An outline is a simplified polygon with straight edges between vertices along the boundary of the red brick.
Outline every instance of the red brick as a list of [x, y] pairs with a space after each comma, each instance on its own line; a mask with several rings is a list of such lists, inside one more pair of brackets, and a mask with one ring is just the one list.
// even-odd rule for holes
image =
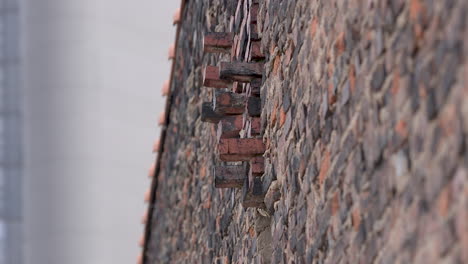
[[142, 217], [141, 220], [141, 222], [143, 225], [147, 223], [148, 219], [148, 211], [145, 211], [145, 212]]
[[205, 69], [204, 75], [203, 84], [205, 87], [218, 88], [227, 88], [231, 82], [225, 80], [221, 80], [220, 78], [219, 67], [215, 66], [206, 66]]
[[250, 169], [252, 174], [255, 175], [259, 175], [261, 176], [264, 172], [264, 166], [265, 168], [264, 162], [264, 158], [262, 157], [254, 157], [250, 162]]
[[231, 53], [231, 48], [232, 50], [234, 36], [233, 33], [223, 32], [212, 32], [210, 33], [206, 33], [204, 37], [204, 43], [203, 41], [204, 51], [206, 53]]
[[145, 203], [149, 203], [151, 194], [151, 192], [149, 188], [145, 193], [144, 196], [144, 201]]
[[144, 245], [144, 241], [145, 239], [143, 235], [142, 235], [139, 240], [139, 243], [138, 243], [140, 247], [143, 247]]
[[321, 163], [319, 176], [319, 180], [320, 184], [323, 184], [324, 182], [330, 167], [330, 152], [327, 150], [325, 153]]
[[278, 103], [278, 101], [275, 101], [274, 105], [271, 112], [270, 118], [270, 122], [271, 126], [274, 126], [275, 122], [276, 124], [277, 119]]
[[171, 45], [168, 52], [168, 59], [175, 59], [175, 52], [176, 54], [175, 46], [173, 45]]
[[261, 41], [253, 41], [251, 44], [251, 57], [253, 60], [257, 60], [264, 59], [265, 57], [261, 50]]
[[162, 96], [167, 96], [169, 94], [170, 86], [170, 81], [168, 80], [164, 82], [161, 92]]
[[140, 255], [138, 255], [137, 260], [136, 264], [137, 263], [138, 264], [143, 264], [143, 256], [140, 252]]
[[336, 55], [339, 56], [345, 51], [346, 47], [345, 39], [345, 35], [344, 32], [341, 32], [338, 36], [335, 43]]
[[354, 208], [352, 211], [351, 215], [352, 219], [352, 225], [355, 231], [358, 231], [361, 221], [361, 217], [359, 208]]
[[256, 78], [260, 78], [263, 73], [263, 63], [255, 62], [220, 62], [220, 78], [226, 80], [242, 82], [249, 82]]
[[261, 119], [255, 117], [250, 119], [251, 125], [251, 134], [260, 134], [261, 132]]
[[273, 67], [273, 74], [276, 75], [278, 74], [279, 66], [280, 66], [281, 58], [279, 55], [277, 55], [274, 60]]
[[340, 204], [339, 197], [339, 191], [336, 191], [332, 198], [331, 203], [331, 211], [332, 215], [336, 215], [339, 211]]
[[318, 23], [317, 18], [315, 18], [311, 21], [310, 26], [310, 35], [311, 39], [314, 39], [315, 35], [317, 31]]
[[224, 161], [247, 161], [254, 157], [262, 155], [265, 151], [265, 146], [262, 139], [256, 138], [244, 138], [242, 139], [221, 139], [218, 146], [218, 150], [220, 159]]
[[406, 121], [402, 120], [399, 120], [395, 126], [395, 131], [402, 139], [406, 139], [408, 136], [408, 130]]
[[250, 13], [250, 22], [253, 23], [257, 23], [259, 7], [259, 4], [254, 4], [251, 6]]
[[452, 186], [448, 185], [447, 186], [443, 188], [439, 195], [437, 202], [437, 207], [440, 215], [444, 217], [445, 217], [448, 215], [449, 209], [451, 202], [451, 187]]
[[398, 70], [396, 70], [393, 74], [392, 86], [391, 91], [393, 95], [396, 95], [398, 92], [400, 88], [400, 74]]
[[244, 94], [240, 94], [229, 92], [217, 92], [214, 97], [213, 103], [215, 112], [222, 115], [235, 115], [242, 114], [245, 110], [245, 105], [246, 99]]
[[149, 178], [153, 178], [155, 175], [155, 170], [156, 164], [157, 163], [153, 162], [148, 172], [148, 176]]
[[166, 119], [165, 112], [164, 112], [160, 113], [160, 114], [158, 122], [158, 125], [161, 126], [165, 125], [166, 121]]
[[175, 12], [173, 16], [173, 25], [179, 24], [181, 20], [181, 10], [179, 7]]
[[249, 230], [249, 234], [251, 238], [254, 238], [255, 236], [255, 230], [254, 226], [250, 226]]
[[159, 151], [160, 144], [160, 140], [158, 139], [154, 141], [153, 145], [152, 152], [155, 153]]
[[203, 163], [202, 164], [199, 171], [199, 177], [200, 179], [204, 179], [206, 177], [207, 173], [206, 165], [207, 164]]

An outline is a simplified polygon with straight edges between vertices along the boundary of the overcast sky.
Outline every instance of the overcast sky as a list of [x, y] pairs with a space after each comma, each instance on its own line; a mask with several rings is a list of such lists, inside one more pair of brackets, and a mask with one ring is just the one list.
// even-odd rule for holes
[[143, 229], [140, 219], [146, 209], [142, 196], [151, 183], [147, 178], [147, 171], [155, 156], [151, 152], [153, 142], [159, 135], [157, 120], [164, 101], [159, 93], [163, 83], [169, 76], [170, 64], [167, 58], [168, 48], [175, 40], [175, 29], [172, 25], [172, 16], [181, 1], [139, 0], [22, 0], [24, 64], [25, 165], [26, 169], [24, 194], [25, 237], [25, 257], [28, 264], [105, 264], [134, 263], [140, 250], [137, 244]]

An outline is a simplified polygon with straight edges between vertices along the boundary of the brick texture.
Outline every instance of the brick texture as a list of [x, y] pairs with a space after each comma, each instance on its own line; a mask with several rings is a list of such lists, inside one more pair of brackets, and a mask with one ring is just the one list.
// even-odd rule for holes
[[[187, 0], [183, 10], [171, 89], [169, 122], [165, 124], [168, 135], [163, 143], [164, 150], [160, 160], [153, 213], [148, 219], [151, 225], [144, 254], [147, 263], [468, 263], [468, 155], [466, 147], [468, 135], [468, 29], [467, 24], [468, 2], [464, 0], [352, 1], [268, 0], [253, 1]], [[261, 59], [263, 76], [259, 90], [261, 101], [261, 115], [250, 123], [264, 145], [251, 148], [265, 150], [262, 168], [252, 168], [264, 174], [249, 180], [249, 190], [215, 188], [214, 168], [223, 162], [219, 158], [220, 145], [217, 124], [203, 123], [200, 118], [201, 104], [212, 100], [215, 90], [203, 87], [203, 74], [206, 65], [220, 66], [221, 62], [245, 61]], [[204, 54], [203, 32], [235, 32], [232, 53]], [[264, 207], [244, 208], [242, 199], [253, 193], [265, 193]], [[240, 83], [225, 89], [235, 92], [251, 89], [248, 84]], [[247, 35], [259, 42], [253, 47], [247, 44]], [[246, 138], [241, 130], [239, 139], [220, 139], [234, 142]], [[253, 10], [259, 13], [249, 16]]]

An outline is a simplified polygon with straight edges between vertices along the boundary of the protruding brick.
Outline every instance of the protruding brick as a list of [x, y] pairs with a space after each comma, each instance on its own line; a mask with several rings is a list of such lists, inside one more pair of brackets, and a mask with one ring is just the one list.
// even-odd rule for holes
[[229, 54], [233, 45], [233, 42], [234, 34], [229, 32], [212, 32], [208, 33], [205, 33], [203, 47], [204, 45], [204, 52], [207, 53], [225, 53]]
[[152, 153], [155, 153], [159, 151], [160, 141], [158, 138], [157, 140], [155, 140], [153, 144]]
[[256, 135], [261, 134], [261, 119], [259, 118], [251, 118], [250, 121], [250, 131], [252, 135]]
[[264, 166], [265, 168], [264, 161], [264, 157], [254, 157], [250, 162], [249, 169], [249, 173], [255, 176], [259, 176], [263, 175], [264, 171]]
[[204, 75], [203, 84], [205, 87], [218, 88], [227, 88], [231, 82], [229, 81], [224, 80], [220, 79], [219, 71], [219, 67], [215, 66], [206, 66], [205, 69]]
[[181, 20], [181, 10], [179, 7], [175, 12], [173, 16], [173, 25], [179, 24]]
[[168, 80], [166, 81], [165, 81], [161, 90], [162, 97], [163, 96], [167, 96], [169, 94], [170, 86], [170, 81]]
[[262, 189], [263, 188], [261, 178], [257, 177], [253, 179], [253, 181], [249, 183], [249, 180], [246, 180], [243, 188], [242, 203], [243, 207], [248, 208], [252, 207], [257, 208], [265, 207], [264, 206], [264, 198], [265, 196]]
[[256, 138], [231, 138], [233, 139], [228, 138], [224, 139], [220, 139], [218, 146], [219, 158], [223, 161], [248, 161], [252, 158], [263, 155], [265, 151], [265, 146], [262, 139]]
[[148, 220], [148, 211], [145, 211], [145, 212], [142, 217], [141, 219], [141, 223], [144, 224], [146, 224]]
[[230, 92], [218, 91], [213, 98], [214, 111], [219, 114], [225, 115], [242, 114], [245, 110], [245, 102], [246, 100], [245, 95]]
[[242, 165], [225, 165], [221, 166], [216, 166], [214, 174], [215, 176], [215, 188], [242, 188], [244, 184], [245, 180], [247, 176], [247, 170], [246, 166]]
[[175, 46], [173, 45], [171, 45], [168, 52], [168, 59], [175, 59]]
[[249, 116], [255, 117], [259, 117], [261, 114], [262, 109], [261, 108], [261, 99], [258, 97], [249, 97], [247, 103], [247, 111]]
[[218, 139], [223, 138], [238, 138], [239, 134], [243, 127], [244, 121], [244, 119], [242, 115], [234, 115], [230, 116], [227, 116], [220, 121], [218, 125]]
[[151, 194], [151, 192], [149, 188], [145, 193], [144, 196], [144, 201], [145, 203], [149, 203]]
[[220, 78], [222, 79], [241, 82], [249, 82], [256, 78], [261, 78], [263, 73], [263, 63], [253, 62], [220, 62]]
[[265, 57], [262, 51], [261, 50], [261, 41], [253, 41], [251, 44], [251, 56], [252, 60], [263, 60]]
[[155, 175], [155, 170], [156, 164], [157, 163], [153, 162], [149, 170], [148, 171], [148, 176], [149, 178], [153, 178]]
[[138, 243], [140, 247], [143, 247], [145, 242], [144, 240], [145, 240], [144, 236], [142, 235], [139, 240], [139, 243]]
[[214, 123], [218, 123], [223, 117], [223, 115], [221, 115], [215, 112], [213, 109], [212, 103], [208, 102], [204, 102], [202, 105], [201, 112], [201, 121], [203, 122]]
[[251, 6], [250, 13], [250, 22], [253, 23], [257, 23], [258, 14], [259, 8], [259, 4], [254, 4]]
[[137, 258], [137, 262], [135, 263], [139, 264], [143, 264], [143, 256], [140, 252], [140, 254]]
[[159, 126], [161, 126], [165, 125], [166, 121], [166, 117], [165, 112], [161, 112], [163, 113], [160, 113], [158, 123]]

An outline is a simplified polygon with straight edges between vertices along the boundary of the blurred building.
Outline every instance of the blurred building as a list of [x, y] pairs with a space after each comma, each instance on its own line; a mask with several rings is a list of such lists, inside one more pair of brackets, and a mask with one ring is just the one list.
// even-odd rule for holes
[[22, 264], [22, 229], [23, 225], [22, 214], [22, 153], [22, 120], [20, 82], [20, 63], [19, 10], [18, 1], [14, 0], [1, 0], [0, 5], [0, 121], [0, 264]]
[[126, 0], [21, 0], [23, 5], [22, 14], [24, 41], [24, 119], [24, 161], [25, 166], [24, 197], [25, 240], [24, 249], [25, 264], [83, 264], [132, 263], [139, 251], [138, 240], [143, 228], [140, 222], [145, 208], [143, 193], [149, 184], [147, 177], [148, 168], [153, 161], [152, 144], [158, 134], [157, 117], [162, 107], [160, 89], [169, 73], [170, 68], [167, 58], [167, 50], [174, 39], [174, 30], [172, 26], [172, 15], [179, 3], [162, 4], [158, 1], [144, 1], [137, 3]]

